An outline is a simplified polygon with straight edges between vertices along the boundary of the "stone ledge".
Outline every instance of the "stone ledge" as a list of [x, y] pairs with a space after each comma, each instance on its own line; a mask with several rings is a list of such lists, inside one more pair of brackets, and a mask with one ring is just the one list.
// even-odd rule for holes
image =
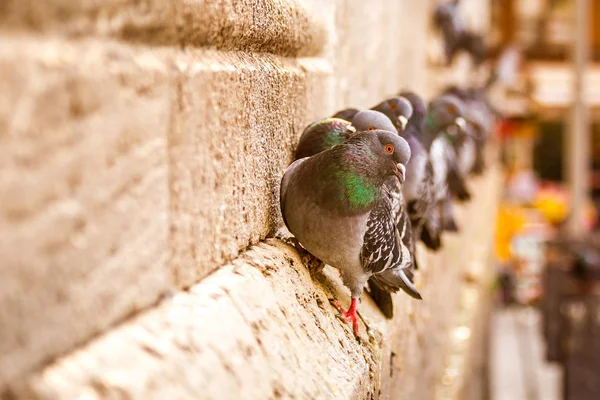
[[72, 41], [30, 36], [4, 36], [0, 42], [0, 87], [5, 95], [0, 102], [0, 228], [0, 250], [6, 265], [0, 272], [0, 325], [12, 327], [0, 331], [0, 385], [82, 342], [151, 303], [171, 288], [191, 285], [253, 243], [262, 239], [279, 224], [276, 196], [279, 174], [289, 162], [296, 133], [322, 110], [333, 107], [327, 103], [329, 65], [320, 59], [290, 59], [275, 55], [191, 49], [187, 50], [156, 49], [99, 40]]
[[315, 286], [294, 250], [278, 241], [272, 240], [255, 246], [231, 264], [223, 267], [186, 292], [181, 292], [154, 309], [105, 335], [91, 344], [60, 360], [11, 392], [13, 398], [34, 399], [66, 399], [87, 396], [94, 398], [174, 399], [179, 398], [214, 399], [261, 399], [297, 396], [308, 399], [339, 399], [368, 398], [373, 389], [369, 372], [377, 373], [377, 346], [369, 343], [357, 345], [349, 329], [338, 321], [323, 289]]
[[315, 56], [324, 48], [327, 38], [326, 25], [327, 21], [321, 5], [312, 0], [265, 0], [258, 2], [254, 0], [144, 0], [5, 0], [0, 7], [0, 23], [6, 28], [16, 30], [28, 30], [77, 36], [98, 35], [115, 37], [130, 41], [157, 44], [209, 46], [224, 50], [238, 50], [273, 53], [288, 56]]
[[458, 217], [465, 234], [445, 237], [445, 249], [437, 254], [420, 252], [421, 271], [417, 275], [417, 283], [424, 296], [424, 302], [417, 302], [400, 293], [394, 296], [396, 317], [385, 321], [367, 294], [363, 295], [360, 311], [374, 333], [368, 336], [363, 323], [359, 324], [362, 343], [355, 341], [349, 327], [337, 320], [327, 298], [334, 296], [347, 306], [349, 297], [335, 270], [326, 266], [324, 273], [311, 277], [292, 248], [274, 239], [258, 244], [231, 263], [221, 268], [190, 288], [104, 335], [25, 380], [15, 382], [10, 392], [14, 399], [65, 399], [87, 396], [94, 398], [141, 398], [258, 399], [283, 397], [309, 399], [361, 399], [432, 398], [443, 372], [449, 329], [454, 326], [456, 309], [464, 287], [461, 283], [465, 272], [475, 263], [486, 270], [489, 255], [484, 246], [470, 246], [475, 236], [484, 243], [493, 237], [493, 225], [468, 217], [475, 214], [480, 215], [495, 205], [499, 175], [493, 170], [485, 176], [470, 183], [476, 200], [459, 209]]

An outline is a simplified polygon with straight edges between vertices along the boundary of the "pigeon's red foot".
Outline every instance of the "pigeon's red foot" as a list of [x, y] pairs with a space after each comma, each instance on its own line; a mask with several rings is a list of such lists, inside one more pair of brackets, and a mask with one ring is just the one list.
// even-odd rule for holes
[[359, 337], [358, 325], [357, 316], [357, 308], [358, 298], [351, 298], [351, 305], [348, 311], [344, 311], [341, 306], [337, 300], [330, 300], [331, 303], [340, 313], [339, 317], [346, 323], [352, 323], [353, 330], [355, 337]]

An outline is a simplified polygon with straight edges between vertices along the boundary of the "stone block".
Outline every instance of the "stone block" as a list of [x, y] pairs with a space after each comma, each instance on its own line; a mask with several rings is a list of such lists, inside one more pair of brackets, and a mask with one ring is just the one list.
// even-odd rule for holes
[[0, 41], [0, 227], [0, 387], [10, 379], [60, 354], [156, 300], [172, 284], [168, 268], [167, 236], [168, 232], [167, 134], [174, 87], [169, 68], [156, 52], [96, 41], [69, 42], [29, 37], [3, 37]]
[[256, 52], [266, 52], [289, 56], [318, 55], [327, 41], [327, 16], [321, 12], [324, 6], [314, 0], [121, 0], [4, 0], [0, 5], [0, 22], [6, 28], [13, 30], [29, 30], [73, 36], [111, 36], [130, 41], [158, 44], [204, 46], [227, 50], [240, 50]]
[[291, 158], [298, 137], [305, 125], [329, 108], [327, 92], [330, 73], [328, 64], [318, 59], [304, 59], [292, 60], [268, 54], [253, 54], [204, 50], [188, 50], [179, 56], [176, 62], [182, 72], [178, 84], [179, 107], [175, 112], [175, 125], [170, 137], [171, 183], [171, 205], [173, 212], [171, 231], [172, 264], [177, 284], [181, 286], [189, 286], [214, 269], [236, 257], [240, 251], [264, 238], [281, 224], [278, 199], [279, 181]]

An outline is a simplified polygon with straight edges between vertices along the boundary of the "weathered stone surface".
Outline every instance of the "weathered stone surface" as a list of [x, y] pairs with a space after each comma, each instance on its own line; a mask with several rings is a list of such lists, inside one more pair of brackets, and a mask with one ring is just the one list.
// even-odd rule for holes
[[321, 13], [323, 6], [312, 0], [148, 0], [3, 0], [0, 4], [0, 22], [7, 28], [21, 30], [26, 29], [77, 36], [86, 35], [103, 35], [119, 37], [126, 40], [175, 45], [211, 46], [224, 50], [240, 50], [272, 53], [290, 56], [318, 54], [325, 44], [327, 16]]
[[168, 185], [167, 180], [167, 134], [173, 87], [167, 65], [152, 51], [93, 41], [74, 43], [25, 37], [2, 37], [0, 43], [0, 219], [0, 387], [10, 379], [85, 340], [119, 320], [156, 300], [170, 285], [167, 244]]
[[[407, 88], [414, 90], [420, 90], [425, 87], [426, 69], [424, 62], [426, 48], [417, 46], [425, 39], [424, 30], [428, 23], [427, 19], [428, 1], [370, 1], [368, 7], [360, 0], [349, 0], [341, 2], [336, 2], [335, 15], [336, 28], [332, 34], [332, 63], [334, 67], [335, 87], [334, 92], [337, 108], [354, 106], [371, 107], [389, 96], [397, 93], [400, 89]], [[412, 45], [413, 36], [419, 36]]]
[[[318, 399], [366, 399], [433, 398], [447, 363], [446, 348], [456, 329], [455, 309], [463, 304], [464, 291], [476, 279], [473, 265], [479, 271], [487, 269], [489, 253], [484, 246], [465, 246], [473, 240], [468, 234], [478, 233], [483, 241], [491, 242], [493, 225], [483, 218], [473, 219], [468, 216], [490, 209], [495, 203], [499, 176], [495, 170], [472, 184], [476, 199], [460, 211], [459, 219], [466, 236], [447, 237], [447, 246], [437, 255], [421, 253], [422, 269], [417, 276], [417, 283], [425, 298], [420, 303], [401, 293], [394, 296], [396, 317], [386, 321], [366, 293], [358, 309], [373, 332], [369, 335], [363, 323], [359, 324], [362, 344], [354, 340], [350, 327], [336, 319], [327, 298], [336, 297], [346, 306], [350, 297], [333, 268], [326, 267], [323, 274], [310, 276], [293, 249], [277, 240], [270, 239], [253, 247], [229, 265], [222, 267], [186, 292], [179, 293], [167, 301], [60, 360], [13, 389], [15, 398], [68, 399], [86, 395], [92, 398], [153, 398], [246, 399], [283, 398]], [[472, 329], [478, 329], [476, 319], [458, 320]]]
[[331, 106], [327, 103], [328, 65], [317, 59], [290, 60], [266, 54], [257, 55], [235, 52], [227, 53], [203, 50], [189, 50], [178, 56], [176, 62], [182, 72], [178, 84], [179, 103], [174, 115], [175, 125], [170, 135], [171, 185], [171, 206], [173, 211], [170, 240], [172, 253], [171, 261], [178, 286], [189, 286], [214, 269], [232, 259], [251, 243], [255, 243], [277, 228], [281, 223], [278, 200], [278, 188], [282, 173], [289, 163], [298, 135], [309, 122]]
[[321, 1], [309, 0], [175, 0], [178, 22], [182, 43], [198, 46], [210, 46], [225, 50], [240, 50], [256, 52], [266, 52], [289, 56], [310, 56], [319, 54], [327, 40], [326, 24], [331, 24], [332, 17], [323, 12], [329, 7]]
[[180, 293], [164, 303], [51, 366], [35, 377], [27, 385], [16, 390], [16, 398], [68, 399], [82, 397], [103, 398], [173, 399], [180, 398], [211, 399], [255, 399], [278, 398], [326, 399], [365, 399], [373, 392], [369, 370], [377, 374], [377, 345], [371, 343], [357, 344], [350, 329], [334, 317], [335, 310], [329, 305], [328, 297], [321, 286], [314, 286], [306, 269], [301, 264], [295, 251], [278, 241], [273, 240], [254, 247], [231, 264], [223, 267], [187, 292]]
[[16, 30], [32, 30], [47, 33], [58, 33], [72, 36], [93, 35], [116, 36], [131, 40], [144, 41], [154, 43], [169, 43], [176, 44], [179, 39], [177, 32], [175, 13], [175, 2], [162, 0], [11, 0], [3, 0], [0, 4], [0, 23], [6, 28]]

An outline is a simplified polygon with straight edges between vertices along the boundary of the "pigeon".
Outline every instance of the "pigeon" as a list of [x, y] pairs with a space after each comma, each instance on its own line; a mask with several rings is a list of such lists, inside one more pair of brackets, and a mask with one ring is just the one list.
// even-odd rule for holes
[[[408, 164], [406, 180], [403, 186], [403, 192], [413, 229], [413, 241], [422, 240], [427, 247], [433, 250], [438, 250], [441, 246], [441, 225], [436, 228], [435, 221], [439, 220], [435, 218], [436, 199], [435, 198], [433, 168], [428, 151], [419, 140], [424, 127], [424, 120], [427, 112], [424, 100], [414, 92], [404, 91], [399, 94], [410, 102], [414, 110], [406, 128], [400, 135], [408, 142], [411, 149], [411, 159]], [[430, 229], [423, 237], [423, 229], [427, 221]]]
[[397, 129], [388, 116], [381, 112], [373, 110], [364, 110], [357, 113], [352, 120], [352, 126], [358, 131], [384, 130], [398, 134]]
[[[415, 246], [413, 236], [414, 229], [411, 221], [403, 192], [403, 188], [395, 177], [391, 177], [385, 182], [385, 186], [389, 192], [391, 197], [392, 203], [391, 207], [392, 217], [398, 230], [401, 234], [400, 236], [403, 243], [410, 252], [412, 263], [411, 274], [418, 266], [415, 254]], [[390, 132], [397, 133], [396, 129], [389, 118], [381, 112], [373, 110], [365, 110], [356, 114], [352, 122], [353, 126], [359, 131], [385, 130]], [[376, 283], [369, 280], [369, 293], [384, 315], [388, 318], [393, 318], [393, 302], [390, 293], [379, 288]], [[411, 150], [411, 160], [409, 160], [407, 166], [406, 177], [411, 176], [411, 171], [410, 167], [412, 159], [412, 148], [409, 143]], [[406, 110], [407, 115], [412, 115], [412, 106]], [[408, 184], [406, 178], [404, 184]]]
[[357, 112], [361, 111], [355, 108], [348, 108], [339, 111], [331, 117], [335, 118], [339, 118], [350, 122]]
[[[348, 122], [333, 118], [318, 121], [308, 126], [301, 138], [296, 151], [296, 159], [312, 156], [332, 147], [340, 141], [344, 141], [356, 131], [370, 131], [378, 129], [397, 133], [396, 129], [388, 117], [380, 112], [372, 110], [358, 111], [352, 120], [352, 127]], [[414, 255], [414, 246], [411, 239], [412, 228], [409, 219], [406, 214], [402, 192], [395, 177], [391, 177], [385, 184], [389, 190], [392, 202], [392, 214], [399, 231], [407, 234], [401, 237], [406, 247]], [[384, 315], [388, 318], [393, 318], [393, 302], [390, 293], [369, 282], [369, 293]], [[317, 271], [323, 266], [322, 261], [309, 254], [296, 240], [291, 240], [310, 270]], [[353, 130], [350, 134], [345, 133], [344, 127]], [[416, 269], [416, 261], [413, 257], [413, 262]], [[337, 140], [331, 140], [332, 136]]]
[[390, 292], [396, 292], [401, 288], [413, 298], [422, 299], [407, 273], [411, 266], [410, 253], [402, 242], [391, 213], [391, 196], [385, 185], [388, 178], [395, 177], [403, 183], [407, 163], [410, 158], [410, 149], [407, 143], [395, 133], [379, 130], [359, 132], [342, 143], [315, 155], [297, 160], [289, 166], [282, 177], [280, 191], [280, 206], [285, 225], [305, 249], [318, 258], [341, 271], [344, 284], [351, 290], [351, 303], [349, 309], [340, 313], [346, 322], [351, 322], [354, 334], [358, 339], [357, 305], [365, 285], [370, 278], [381, 289]]
[[302, 158], [311, 156], [343, 142], [357, 131], [348, 121], [337, 118], [326, 118], [312, 123], [305, 128], [299, 140], [295, 153], [295, 160]]
[[441, 4], [437, 7], [434, 13], [434, 24], [442, 33], [447, 64], [451, 65], [456, 55], [461, 51], [467, 52], [472, 58], [476, 67], [488, 59], [490, 51], [487, 47], [481, 34], [475, 33], [467, 29], [460, 15], [458, 8], [459, 0], [452, 0]]
[[[494, 117], [495, 113], [491, 106], [488, 102], [486, 97], [484, 88], [461, 89], [451, 85], [444, 93], [454, 95], [462, 100], [465, 105], [465, 119], [467, 123], [465, 134], [470, 137], [463, 139], [468, 142], [472, 142], [475, 147], [474, 151], [473, 160], [468, 171], [469, 174], [478, 175], [484, 171], [485, 167], [484, 150], [488, 139], [492, 132], [495, 119]], [[465, 170], [470, 160], [464, 160], [465, 157], [471, 157], [472, 150], [467, 148], [462, 150], [468, 154], [462, 156], [458, 150], [459, 161]]]
[[[419, 140], [429, 152], [433, 170], [434, 192], [434, 200], [440, 208], [440, 212], [435, 212], [432, 216], [432, 227], [425, 223], [424, 230], [426, 236], [432, 231], [439, 229], [439, 223], [448, 230], [454, 231], [456, 226], [452, 213], [448, 212], [452, 209], [450, 201], [450, 194], [458, 192], [458, 197], [464, 197], [468, 194], [465, 187], [465, 183], [458, 171], [458, 167], [454, 150], [451, 144], [452, 133], [457, 131], [456, 126], [464, 127], [463, 108], [462, 102], [454, 96], [444, 95], [430, 102], [422, 133]], [[449, 203], [442, 206], [443, 201]], [[460, 189], [464, 189], [464, 194]], [[438, 221], [439, 216], [442, 220]]]
[[371, 110], [375, 110], [383, 113], [390, 119], [399, 132], [403, 131], [406, 127], [408, 121], [411, 117], [413, 112], [413, 108], [410, 102], [406, 98], [400, 97], [394, 97], [389, 99], [388, 99], [371, 108]]

